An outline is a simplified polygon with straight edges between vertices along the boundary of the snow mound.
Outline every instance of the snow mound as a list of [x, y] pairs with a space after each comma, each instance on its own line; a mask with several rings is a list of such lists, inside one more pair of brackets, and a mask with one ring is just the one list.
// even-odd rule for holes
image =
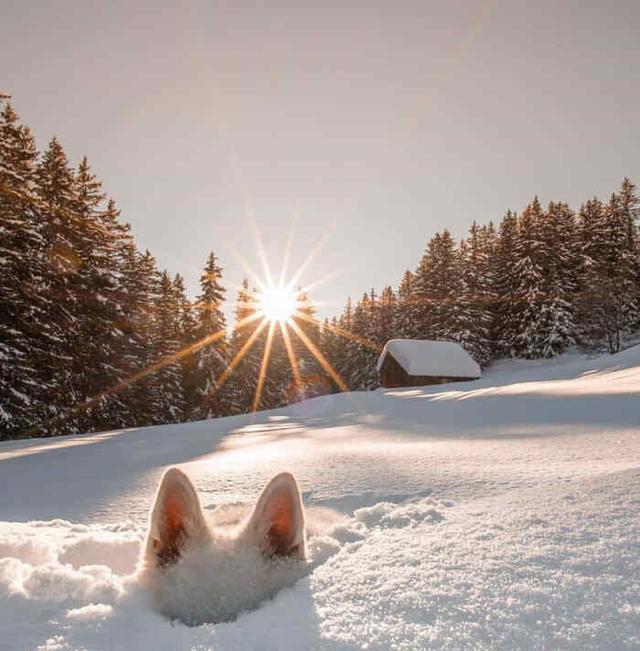
[[356, 519], [364, 524], [369, 528], [377, 527], [382, 528], [392, 528], [415, 527], [425, 522], [437, 523], [445, 519], [442, 508], [437, 508], [438, 504], [434, 499], [429, 499], [402, 505], [393, 504], [388, 502], [382, 502], [370, 507], [357, 509], [354, 514]]

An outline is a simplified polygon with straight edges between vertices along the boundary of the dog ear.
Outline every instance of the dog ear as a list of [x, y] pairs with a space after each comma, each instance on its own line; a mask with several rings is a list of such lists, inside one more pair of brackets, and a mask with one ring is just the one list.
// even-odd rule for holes
[[147, 558], [153, 558], [157, 566], [163, 566], [176, 562], [186, 543], [195, 539], [204, 539], [207, 534], [207, 528], [198, 496], [188, 477], [177, 468], [170, 468], [164, 474], [160, 482], [151, 516], [146, 549]]
[[266, 556], [285, 556], [301, 560], [305, 558], [306, 552], [304, 512], [299, 489], [296, 481], [292, 474], [284, 472], [279, 474], [272, 479], [263, 491], [249, 520], [245, 531], [250, 540], [258, 546]]

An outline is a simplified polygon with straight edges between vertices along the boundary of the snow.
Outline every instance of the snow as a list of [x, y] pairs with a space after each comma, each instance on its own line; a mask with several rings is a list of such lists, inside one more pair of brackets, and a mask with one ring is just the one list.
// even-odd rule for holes
[[481, 378], [481, 371], [479, 366], [461, 345], [452, 342], [421, 340], [393, 339], [386, 343], [380, 356], [377, 365], [378, 372], [381, 369], [386, 355], [390, 354], [404, 369], [410, 376], [436, 376], [460, 378]]
[[[505, 361], [488, 370], [481, 380], [456, 384], [325, 396], [270, 412], [197, 423], [94, 434], [79, 437], [7, 442], [0, 447], [0, 650], [137, 649], [539, 649], [636, 649], [640, 642], [640, 346], [616, 355], [590, 359], [576, 353], [554, 361]], [[158, 479], [173, 464], [190, 476], [208, 513], [217, 518], [253, 503], [270, 477], [286, 469], [296, 474], [309, 514], [309, 564], [270, 600], [228, 622], [190, 627], [157, 615], [134, 573]]]

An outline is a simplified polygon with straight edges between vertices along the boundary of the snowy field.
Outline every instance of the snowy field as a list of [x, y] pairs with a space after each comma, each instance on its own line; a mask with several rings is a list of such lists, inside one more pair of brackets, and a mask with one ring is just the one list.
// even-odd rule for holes
[[[550, 362], [510, 362], [495, 366], [479, 381], [435, 387], [328, 396], [255, 416], [57, 439], [10, 442], [0, 445], [0, 648], [4, 650], [183, 649], [640, 649], [640, 346], [617, 355], [591, 359], [576, 355]], [[208, 512], [228, 503], [252, 503], [271, 476], [285, 469], [296, 474], [306, 506], [331, 508], [311, 511], [310, 558], [298, 581], [252, 612], [241, 613], [235, 621], [191, 627], [164, 619], [153, 610], [133, 575], [158, 479], [170, 465], [180, 466], [192, 479]]]

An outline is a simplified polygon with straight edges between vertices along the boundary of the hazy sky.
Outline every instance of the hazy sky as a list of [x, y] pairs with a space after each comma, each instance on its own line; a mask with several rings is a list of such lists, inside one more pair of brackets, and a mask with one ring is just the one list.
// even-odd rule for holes
[[224, 264], [227, 287], [238, 286], [243, 274], [234, 246], [258, 269], [256, 246], [246, 215], [253, 211], [273, 266], [279, 267], [290, 222], [296, 216], [293, 267], [327, 234], [327, 243], [303, 276], [310, 283], [335, 270], [340, 273], [311, 293], [325, 315], [339, 312], [347, 296], [398, 282], [405, 268], [414, 268], [430, 235], [446, 226], [460, 237], [472, 220], [499, 219], [508, 207], [519, 211], [536, 192], [542, 201], [565, 200], [574, 205], [594, 194], [607, 197], [627, 174], [640, 185], [640, 2], [459, 2], [455, 1], [321, 2], [85, 2], [0, 0], [0, 89], [13, 94], [16, 111], [35, 131], [40, 149], [56, 133], [74, 162], [86, 154], [109, 194], [117, 201], [140, 246], [151, 250], [171, 272], [182, 272], [192, 293], [209, 249], [213, 249]]

